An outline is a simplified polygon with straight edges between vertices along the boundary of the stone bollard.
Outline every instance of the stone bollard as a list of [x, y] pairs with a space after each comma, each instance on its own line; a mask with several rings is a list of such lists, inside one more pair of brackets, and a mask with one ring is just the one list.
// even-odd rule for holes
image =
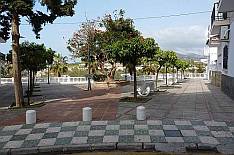
[[83, 108], [83, 121], [92, 121], [92, 108], [88, 107], [84, 107], [86, 108]]
[[145, 107], [143, 106], [138, 106], [137, 109], [136, 113], [137, 117], [138, 118], [136, 119], [141, 121], [146, 119], [145, 111]]
[[26, 124], [35, 124], [36, 122], [36, 111], [34, 110], [27, 110], [26, 113]]

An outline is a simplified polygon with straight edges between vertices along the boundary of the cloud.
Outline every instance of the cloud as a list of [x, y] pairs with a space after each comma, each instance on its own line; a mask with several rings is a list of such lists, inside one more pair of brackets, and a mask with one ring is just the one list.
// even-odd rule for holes
[[202, 54], [205, 43], [207, 38], [206, 37], [207, 32], [206, 28], [202, 26], [194, 25], [195, 26], [182, 27], [178, 27], [168, 28], [162, 29], [155, 33], [154, 36], [156, 40], [159, 44], [162, 49], [169, 50], [173, 50], [177, 52], [184, 53], [193, 53]]

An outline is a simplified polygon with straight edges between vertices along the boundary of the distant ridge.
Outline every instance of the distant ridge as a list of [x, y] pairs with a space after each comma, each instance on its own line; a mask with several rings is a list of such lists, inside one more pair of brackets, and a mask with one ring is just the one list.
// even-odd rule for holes
[[182, 59], [191, 60], [199, 61], [201, 59], [205, 59], [206, 57], [205, 56], [193, 53], [181, 54], [183, 53], [177, 53], [177, 56]]

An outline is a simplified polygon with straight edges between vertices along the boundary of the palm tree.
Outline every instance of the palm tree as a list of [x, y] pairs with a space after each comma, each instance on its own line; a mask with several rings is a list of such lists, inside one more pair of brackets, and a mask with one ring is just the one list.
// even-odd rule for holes
[[67, 61], [68, 58], [66, 56], [64, 57], [60, 54], [59, 53], [54, 55], [54, 60], [53, 64], [51, 68], [52, 72], [58, 76], [56, 77], [62, 77], [60, 76], [68, 71], [67, 63], [68, 59]]

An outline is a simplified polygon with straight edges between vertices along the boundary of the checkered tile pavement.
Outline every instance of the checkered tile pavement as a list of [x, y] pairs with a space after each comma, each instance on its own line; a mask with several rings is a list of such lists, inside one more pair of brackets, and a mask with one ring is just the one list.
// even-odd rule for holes
[[234, 123], [228, 122], [202, 121], [196, 121], [152, 120], [143, 121], [125, 120], [119, 121], [103, 121], [81, 122], [48, 123], [28, 125], [19, 125], [0, 127], [0, 149], [19, 148], [26, 148], [46, 146], [87, 144], [106, 143], [113, 143], [117, 142], [122, 143], [194, 143], [210, 144], [215, 145], [229, 143], [234, 143]]

